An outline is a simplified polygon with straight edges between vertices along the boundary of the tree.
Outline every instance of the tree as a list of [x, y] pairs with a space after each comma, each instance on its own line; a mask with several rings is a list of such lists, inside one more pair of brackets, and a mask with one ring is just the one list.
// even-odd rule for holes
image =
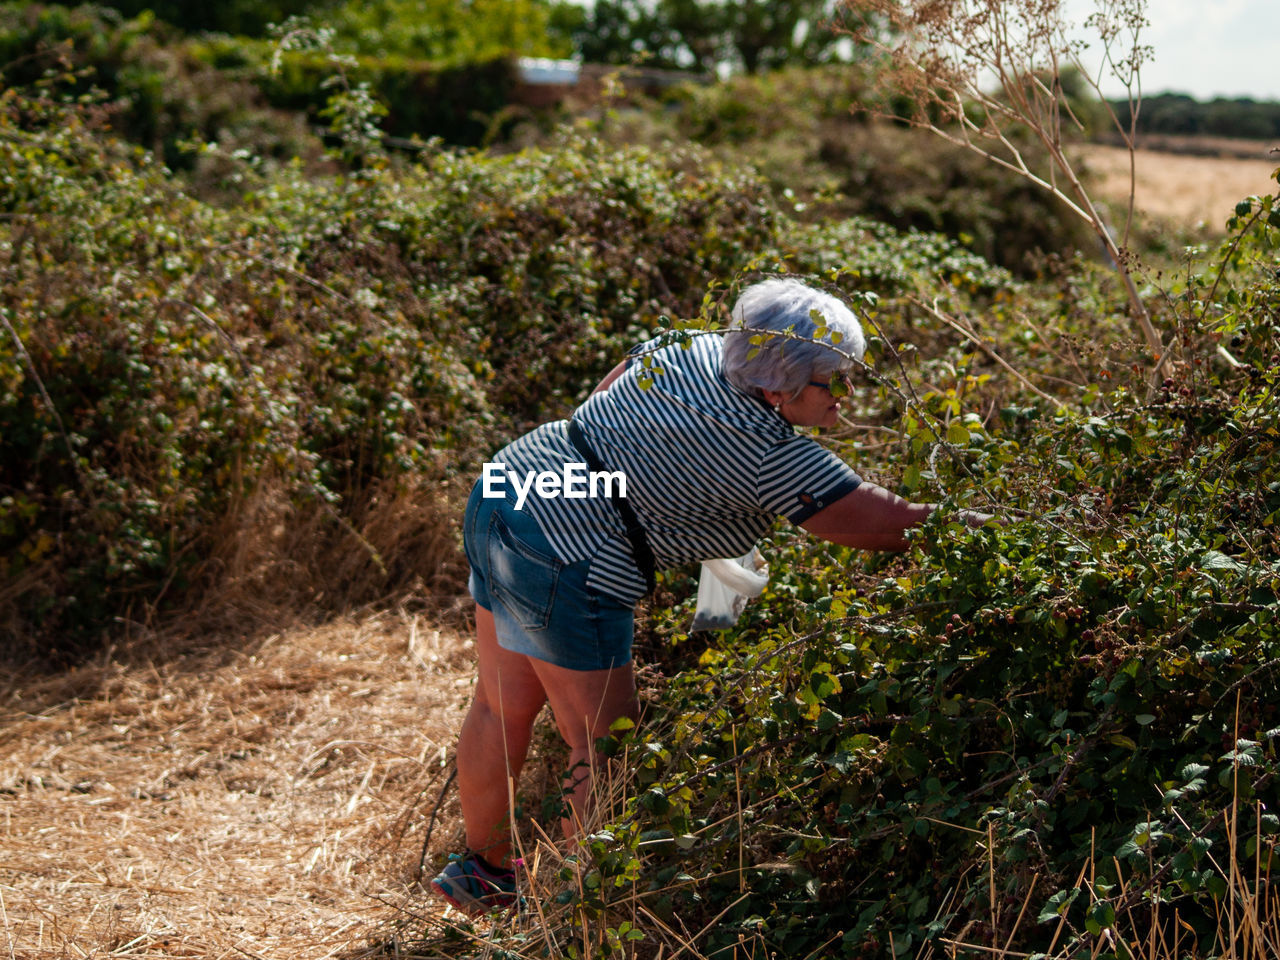
[[752, 73], [787, 65], [829, 62], [838, 57], [843, 37], [832, 25], [842, 12], [829, 0], [598, 0], [574, 39], [584, 60], [626, 64], [641, 56], [653, 65], [715, 72], [723, 66]]
[[657, 0], [597, 0], [574, 34], [574, 47], [585, 62], [627, 64], [639, 59], [652, 66], [676, 69], [691, 67], [695, 61], [658, 7]]
[[[215, 31], [248, 36], [264, 36], [271, 24], [283, 22], [291, 16], [305, 14], [319, 15], [328, 7], [332, 7], [332, 0], [223, 0], [207, 3], [193, 3], [188, 0], [100, 0], [98, 5], [118, 10], [127, 17], [133, 17], [149, 10], [158, 18], [184, 31]], [[80, 6], [79, 1], [63, 4], [49, 4], [64, 6]]]
[[[748, 74], [793, 64], [809, 64], [828, 61], [835, 55], [840, 36], [831, 26], [835, 12], [827, 2], [810, 0], [741, 0], [740, 3], [724, 4], [724, 15], [728, 21], [726, 27], [736, 60]], [[683, 0], [692, 5], [693, 0]]]
[[553, 5], [543, 0], [346, 0], [320, 18], [334, 30], [334, 46], [341, 51], [380, 57], [394, 55], [436, 62], [474, 62], [504, 55], [537, 56], [567, 56], [572, 52], [569, 37], [553, 30]]

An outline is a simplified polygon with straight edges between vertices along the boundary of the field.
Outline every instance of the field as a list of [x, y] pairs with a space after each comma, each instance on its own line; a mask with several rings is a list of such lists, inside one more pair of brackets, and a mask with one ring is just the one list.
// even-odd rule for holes
[[[1142, 215], [1165, 219], [1186, 227], [1206, 226], [1211, 232], [1218, 231], [1238, 200], [1250, 195], [1265, 195], [1273, 189], [1272, 173], [1280, 163], [1280, 156], [1267, 156], [1267, 145], [1252, 143], [1242, 149], [1236, 141], [1228, 153], [1225, 145], [1221, 155], [1203, 155], [1165, 150], [1140, 149], [1133, 155], [1136, 173], [1135, 208]], [[1099, 177], [1098, 194], [1113, 204], [1113, 221], [1120, 222], [1128, 197], [1130, 178], [1130, 154], [1123, 148], [1092, 144], [1084, 154], [1085, 164]]]

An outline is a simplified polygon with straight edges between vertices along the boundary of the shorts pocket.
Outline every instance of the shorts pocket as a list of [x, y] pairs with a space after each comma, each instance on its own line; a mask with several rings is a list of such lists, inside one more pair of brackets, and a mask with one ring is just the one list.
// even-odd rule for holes
[[557, 558], [528, 544], [513, 531], [499, 512], [491, 514], [487, 543], [488, 585], [491, 596], [503, 605], [517, 623], [525, 629], [545, 629], [550, 620], [560, 574], [565, 564]]

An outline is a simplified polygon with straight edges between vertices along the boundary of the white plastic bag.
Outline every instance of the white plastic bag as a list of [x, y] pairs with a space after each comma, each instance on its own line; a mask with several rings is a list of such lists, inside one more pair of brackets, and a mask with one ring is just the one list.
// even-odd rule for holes
[[758, 549], [754, 547], [742, 558], [706, 560], [702, 564], [695, 614], [690, 630], [725, 630], [734, 626], [749, 598], [760, 595], [768, 582], [768, 567]]

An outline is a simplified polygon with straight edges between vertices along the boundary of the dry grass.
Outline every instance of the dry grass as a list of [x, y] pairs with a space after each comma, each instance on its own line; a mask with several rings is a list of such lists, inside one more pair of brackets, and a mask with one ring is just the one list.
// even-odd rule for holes
[[[1142, 215], [1172, 221], [1182, 227], [1203, 228], [1218, 234], [1239, 200], [1251, 195], [1270, 194], [1276, 192], [1276, 181], [1270, 177], [1280, 163], [1280, 156], [1269, 156], [1264, 145], [1258, 145], [1252, 158], [1233, 155], [1204, 156], [1140, 149], [1135, 152], [1136, 177], [1135, 208]], [[1086, 165], [1096, 179], [1096, 195], [1110, 204], [1114, 212], [1112, 219], [1119, 223], [1128, 200], [1130, 155], [1124, 148], [1092, 144], [1082, 148]]]
[[[0, 683], [0, 960], [47, 958], [247, 958], [265, 960], [380, 957], [485, 958], [523, 941], [532, 955], [564, 955], [570, 944], [593, 956], [612, 932], [557, 901], [559, 892], [581, 886], [584, 861], [569, 857], [563, 843], [526, 816], [517, 837], [529, 909], [472, 925], [426, 891], [420, 864], [432, 871], [463, 839], [455, 792], [449, 789], [453, 745], [474, 686], [468, 626], [442, 631], [404, 611], [277, 633], [265, 640], [166, 652], [140, 644], [55, 676], [11, 677]], [[540, 725], [519, 791], [521, 798], [554, 797], [566, 755], [549, 721]], [[673, 929], [653, 919], [634, 895], [621, 909], [637, 924], [651, 920], [659, 956], [701, 957], [694, 944], [705, 931]], [[596, 821], [618, 812], [625, 782], [611, 774], [598, 777]]]
[[[441, 919], [441, 907], [416, 884], [423, 839], [451, 765], [450, 753], [472, 686], [471, 645], [403, 613], [286, 632], [259, 642], [153, 657], [110, 658], [52, 678], [10, 678], [0, 688], [0, 958], [87, 957], [203, 957], [310, 958], [363, 955], [411, 927], [415, 936]], [[458, 843], [456, 801], [448, 794], [431, 842], [434, 855]]]
[[[464, 842], [455, 791], [448, 789], [455, 740], [474, 685], [468, 624], [443, 631], [401, 611], [278, 633], [260, 641], [220, 642], [174, 651], [139, 643], [57, 676], [12, 676], [0, 682], [0, 960], [48, 958], [249, 958], [255, 960], [490, 957], [524, 943], [528, 956], [595, 955], [615, 933], [557, 897], [568, 888], [581, 895], [585, 864], [531, 818], [522, 818], [518, 841], [528, 908], [472, 925], [426, 891], [420, 864], [431, 871]], [[646, 928], [650, 956], [700, 958], [698, 943], [709, 931], [662, 923], [634, 892], [612, 912]], [[522, 802], [555, 796], [566, 755], [550, 721], [540, 723], [519, 792]], [[628, 763], [597, 777], [597, 809], [585, 835], [620, 809]]]
[[[582, 881], [583, 863], [567, 859], [561, 844], [527, 820], [519, 837], [529, 909], [471, 926], [425, 892], [418, 867], [425, 853], [429, 868], [462, 843], [456, 796], [445, 790], [456, 733], [473, 688], [470, 642], [403, 611], [279, 633], [261, 641], [167, 652], [139, 645], [54, 677], [12, 677], [0, 684], [0, 958], [250, 958], [254, 960], [397, 957], [565, 956], [573, 946], [585, 957], [621, 949], [620, 955], [703, 960], [702, 941], [720, 917], [686, 927], [681, 917], [663, 922], [634, 888], [611, 905], [608, 924], [586, 916], [556, 895]], [[1280, 900], [1259, 860], [1223, 871], [1231, 880], [1230, 914], [1220, 922], [1220, 955], [1238, 960], [1264, 960], [1280, 949]], [[1178, 923], [1156, 924], [1129, 905], [1112, 932], [1143, 958], [1174, 960], [1187, 954]], [[564, 753], [546, 722], [520, 789], [527, 796], [552, 796]], [[957, 930], [921, 956], [1022, 958], [1003, 941], [983, 944]], [[599, 807], [615, 814], [627, 784], [623, 778], [600, 777]], [[645, 931], [644, 944], [606, 946], [623, 920]], [[1049, 957], [1075, 956], [1081, 941], [1063, 931]], [[1013, 929], [1038, 905], [1033, 882]], [[1238, 831], [1262, 830], [1245, 815]]]
[[[1228, 881], [1228, 893], [1216, 903], [1217, 936], [1208, 955], [1203, 952], [1196, 930], [1183, 920], [1175, 907], [1163, 906], [1160, 897], [1145, 897], [1141, 881], [1131, 886], [1119, 861], [1113, 861], [1117, 883], [1109, 889], [1110, 900], [1101, 900], [1096, 883], [1098, 865], [1093, 856], [1081, 867], [1074, 885], [1087, 909], [1111, 905], [1111, 924], [1091, 933], [1068, 924], [1065, 913], [1054, 926], [1048, 951], [1034, 955], [1045, 960], [1073, 960], [1085, 956], [1112, 955], [1150, 960], [1197, 960], [1206, 956], [1223, 960], [1272, 960], [1280, 955], [1280, 890], [1275, 889], [1270, 872], [1274, 846], [1263, 836], [1260, 825], [1255, 828], [1260, 851], [1251, 864], [1230, 859], [1225, 870], [1215, 859], [1214, 865]], [[1037, 873], [1018, 907], [1010, 930], [986, 943], [966, 938], [974, 924], [972, 920], [957, 934], [944, 933], [934, 942], [922, 945], [915, 960], [957, 960], [982, 956], [991, 960], [1027, 960], [1032, 955], [1009, 948], [1018, 929], [1033, 925], [1045, 891], [1037, 891]], [[989, 856], [987, 860], [991, 887], [991, 911], [988, 930], [1003, 930], [995, 893], [997, 878]], [[1236, 805], [1224, 812], [1234, 837], [1239, 811], [1250, 812], [1247, 805]], [[944, 913], [950, 902], [944, 903], [937, 913]], [[1260, 818], [1263, 804], [1254, 805]], [[990, 838], [986, 850], [995, 849]]]

